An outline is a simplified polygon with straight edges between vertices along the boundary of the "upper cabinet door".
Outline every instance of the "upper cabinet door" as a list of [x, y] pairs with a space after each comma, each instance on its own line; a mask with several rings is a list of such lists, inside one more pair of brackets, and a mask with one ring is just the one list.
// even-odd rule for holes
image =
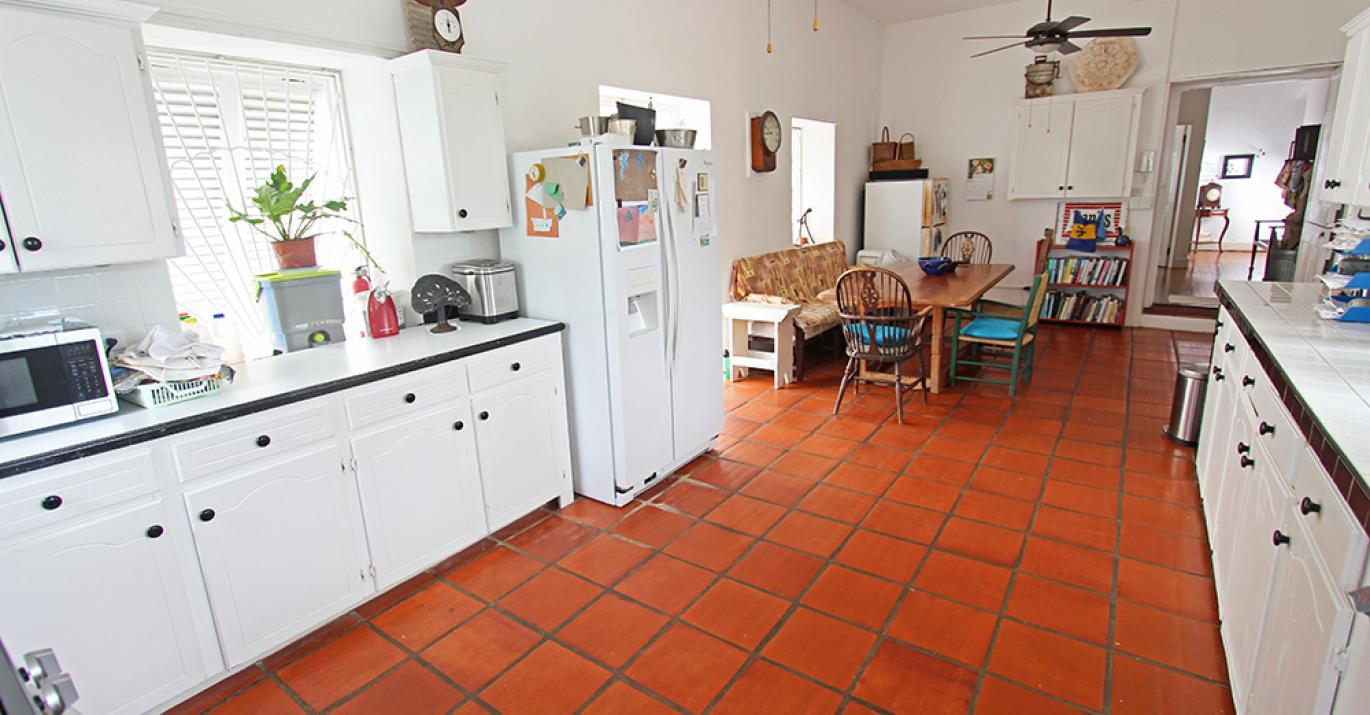
[[21, 270], [31, 271], [149, 260], [173, 256], [179, 249], [165, 174], [165, 161], [142, 57], [140, 30], [133, 24], [0, 6], [0, 190], [10, 234]]
[[15, 253], [17, 247], [12, 240], [4, 214], [2, 198], [0, 201], [0, 275], [18, 272], [18, 265]]
[[1080, 98], [1075, 101], [1070, 144], [1070, 152], [1066, 182], [1066, 195], [1070, 197], [1110, 199], [1127, 198], [1131, 191], [1133, 136], [1136, 131], [1134, 118], [1140, 97], [1131, 94], [1101, 98]]
[[1360, 178], [1367, 151], [1370, 147], [1370, 130], [1366, 127], [1370, 119], [1370, 68], [1363, 65], [1370, 60], [1370, 32], [1360, 31], [1349, 38], [1340, 81], [1327, 153], [1322, 163], [1321, 177], [1315, 177], [1314, 187], [1322, 201], [1337, 204], [1347, 204], [1355, 202], [1361, 182]]
[[1066, 101], [1049, 102], [1041, 101], [1021, 104], [1017, 108], [1013, 154], [1009, 169], [1010, 173], [1009, 199], [1053, 199], [1065, 196], [1067, 169], [1070, 150], [1073, 103]]
[[500, 65], [426, 50], [400, 58], [393, 63], [393, 73], [414, 230], [420, 232], [452, 232], [504, 228], [512, 225], [505, 139], [498, 92]]

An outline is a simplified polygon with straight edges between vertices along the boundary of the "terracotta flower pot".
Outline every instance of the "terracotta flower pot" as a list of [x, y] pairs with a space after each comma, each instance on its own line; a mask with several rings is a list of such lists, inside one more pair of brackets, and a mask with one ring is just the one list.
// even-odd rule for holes
[[287, 241], [276, 241], [271, 243], [279, 268], [283, 270], [313, 267], [317, 265], [315, 246], [315, 239], [310, 238]]

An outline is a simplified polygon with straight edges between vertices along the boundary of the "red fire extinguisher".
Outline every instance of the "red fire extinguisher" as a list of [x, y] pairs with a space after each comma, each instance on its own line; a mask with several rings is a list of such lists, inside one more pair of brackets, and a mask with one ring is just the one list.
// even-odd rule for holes
[[397, 309], [387, 285], [373, 289], [370, 293], [367, 304], [367, 316], [370, 335], [374, 338], [382, 338], [397, 335], [399, 331], [399, 323]]

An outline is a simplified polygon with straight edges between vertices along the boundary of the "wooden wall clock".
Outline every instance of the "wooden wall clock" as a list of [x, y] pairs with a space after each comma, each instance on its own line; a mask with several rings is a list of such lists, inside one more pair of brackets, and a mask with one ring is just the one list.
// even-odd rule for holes
[[769, 110], [750, 120], [751, 164], [752, 170], [758, 173], [766, 173], [774, 171], [777, 165], [777, 155], [782, 143], [782, 126], [777, 116]]

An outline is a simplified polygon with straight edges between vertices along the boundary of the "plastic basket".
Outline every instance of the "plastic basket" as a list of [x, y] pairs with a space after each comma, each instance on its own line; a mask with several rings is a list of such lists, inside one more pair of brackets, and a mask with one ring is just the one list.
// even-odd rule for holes
[[123, 399], [146, 408], [155, 408], [179, 403], [219, 392], [226, 381], [217, 377], [199, 380], [185, 381], [172, 381], [139, 385], [133, 392], [118, 395]]

